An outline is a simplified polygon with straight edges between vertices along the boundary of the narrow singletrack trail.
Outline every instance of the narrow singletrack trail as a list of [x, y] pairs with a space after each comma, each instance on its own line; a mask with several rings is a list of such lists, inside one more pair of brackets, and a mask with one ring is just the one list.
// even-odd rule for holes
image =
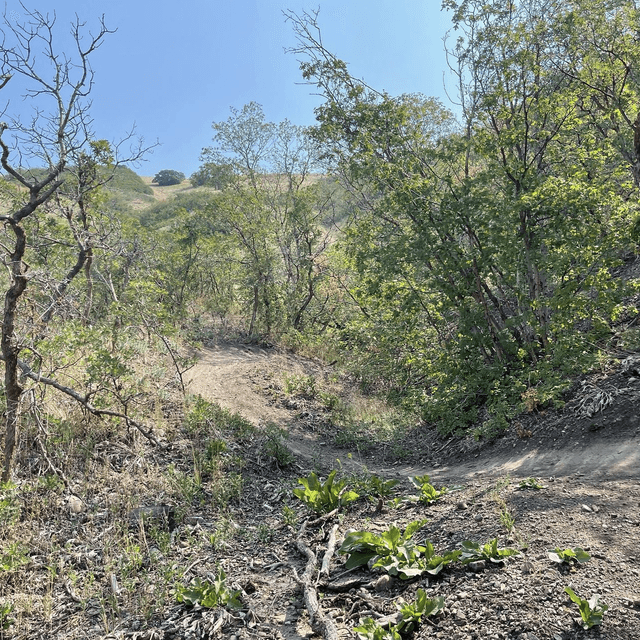
[[[289, 432], [287, 445], [296, 456], [310, 465], [333, 467], [339, 464], [351, 471], [366, 469], [384, 477], [403, 477], [427, 473], [439, 481], [459, 481], [476, 476], [502, 476], [507, 474], [518, 477], [539, 476], [564, 477], [577, 474], [590, 480], [640, 478], [640, 416], [635, 416], [635, 422], [622, 430], [603, 429], [573, 441], [556, 442], [552, 439], [514, 442], [512, 449], [486, 447], [462, 460], [445, 450], [439, 458], [438, 467], [415, 464], [381, 464], [372, 459], [362, 459], [346, 450], [337, 447], [318, 434], [300, 427], [295, 409], [289, 408], [268, 392], [286, 375], [314, 375], [320, 377], [326, 373], [319, 362], [275, 350], [234, 343], [221, 343], [200, 350], [196, 365], [185, 374], [188, 392], [219, 404], [230, 411], [236, 412], [257, 425], [275, 423]], [[606, 428], [608, 415], [602, 414], [600, 421]], [[608, 409], [613, 424], [615, 410]], [[626, 415], [627, 422], [634, 419]], [[640, 384], [636, 396], [640, 396]]]

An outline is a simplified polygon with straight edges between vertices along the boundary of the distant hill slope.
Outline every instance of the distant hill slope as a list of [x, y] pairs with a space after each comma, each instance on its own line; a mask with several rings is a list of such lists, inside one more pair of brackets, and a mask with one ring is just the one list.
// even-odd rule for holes
[[107, 189], [111, 191], [116, 190], [126, 192], [153, 196], [153, 189], [151, 189], [143, 178], [127, 166], [117, 167], [113, 177], [107, 185]]

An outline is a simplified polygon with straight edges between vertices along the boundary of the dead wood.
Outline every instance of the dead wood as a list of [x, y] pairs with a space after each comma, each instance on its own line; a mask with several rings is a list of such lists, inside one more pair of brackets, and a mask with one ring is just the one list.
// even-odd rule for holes
[[[306, 544], [303, 539], [307, 524], [306, 520], [301, 527], [296, 541], [296, 545], [299, 552], [307, 558], [305, 570], [300, 578], [294, 568], [294, 578], [303, 588], [305, 605], [309, 614], [311, 627], [316, 633], [321, 634], [325, 640], [338, 640], [338, 635], [337, 628], [333, 620], [322, 611], [318, 599], [317, 590], [314, 584], [314, 575], [317, 571], [317, 560], [316, 555]], [[328, 518], [326, 516], [313, 522], [324, 521]]]

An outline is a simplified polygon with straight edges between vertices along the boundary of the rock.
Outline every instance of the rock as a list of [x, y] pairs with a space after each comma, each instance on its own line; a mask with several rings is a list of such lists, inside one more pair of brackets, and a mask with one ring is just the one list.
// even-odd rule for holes
[[483, 519], [483, 518], [482, 514], [477, 514], [474, 516], [474, 520], [477, 522], [481, 522]]
[[67, 502], [70, 513], [77, 514], [83, 512], [86, 508], [86, 506], [82, 500], [76, 496], [70, 495], [67, 500]]
[[458, 502], [456, 505], [456, 509], [459, 510], [464, 510], [468, 509], [468, 507], [467, 503], [463, 502]]
[[535, 572], [535, 568], [533, 564], [533, 563], [528, 560], [525, 560], [522, 567], [522, 572], [525, 574], [531, 574]]
[[589, 506], [585, 504], [582, 504], [582, 510], [588, 512], [592, 512], [592, 508]]
[[640, 608], [640, 594], [630, 594], [628, 595], [627, 596], [627, 602], [629, 607], [634, 608]]
[[481, 561], [477, 561], [469, 563], [468, 566], [471, 571], [475, 573], [478, 573], [484, 570], [486, 566], [486, 564], [484, 560], [479, 560]]
[[387, 574], [381, 576], [374, 582], [373, 587], [376, 592], [380, 592], [385, 591], [389, 589], [393, 583], [393, 578]]
[[458, 626], [465, 626], [467, 623], [467, 618], [463, 611], [459, 611], [461, 610], [456, 610], [454, 621]]

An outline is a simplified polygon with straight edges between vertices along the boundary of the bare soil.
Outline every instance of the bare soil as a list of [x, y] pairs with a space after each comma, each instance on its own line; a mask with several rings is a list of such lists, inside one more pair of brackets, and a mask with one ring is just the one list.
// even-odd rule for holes
[[441, 480], [511, 475], [515, 477], [526, 477], [534, 475], [567, 477], [578, 473], [592, 479], [640, 479], [640, 377], [635, 369], [603, 372], [579, 383], [562, 411], [535, 411], [518, 418], [507, 433], [491, 441], [453, 438], [443, 441], [432, 428], [418, 425], [405, 435], [406, 443], [398, 443], [401, 459], [375, 447], [373, 442], [364, 454], [331, 445], [331, 427], [317, 429], [322, 408], [302, 398], [288, 399], [282, 391], [284, 375], [313, 376], [321, 381], [329, 378], [330, 370], [318, 361], [299, 357], [271, 348], [221, 342], [202, 351], [196, 365], [186, 375], [190, 393], [200, 395], [242, 415], [259, 426], [272, 421], [289, 429], [288, 445], [294, 453], [332, 468], [337, 458], [352, 469], [363, 468], [387, 477], [404, 477], [426, 473]]

